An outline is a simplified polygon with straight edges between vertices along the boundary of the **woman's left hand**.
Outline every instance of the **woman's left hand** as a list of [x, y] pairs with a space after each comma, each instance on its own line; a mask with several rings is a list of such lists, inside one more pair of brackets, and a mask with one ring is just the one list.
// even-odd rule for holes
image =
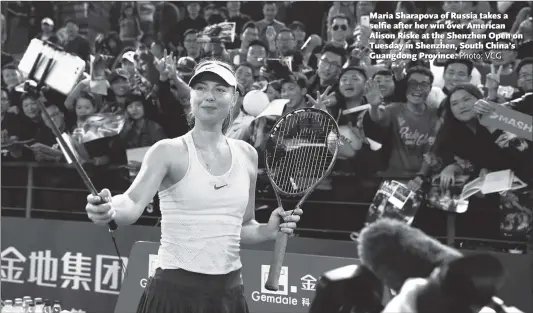
[[416, 192], [422, 187], [423, 183], [423, 179], [419, 176], [416, 177], [408, 182], [407, 187], [409, 189], [413, 192]]
[[278, 207], [272, 212], [268, 222], [267, 227], [270, 230], [275, 234], [279, 231], [286, 233], [292, 236], [297, 223], [300, 219], [300, 217], [303, 213], [303, 209], [297, 208], [294, 210], [285, 211], [282, 207]]

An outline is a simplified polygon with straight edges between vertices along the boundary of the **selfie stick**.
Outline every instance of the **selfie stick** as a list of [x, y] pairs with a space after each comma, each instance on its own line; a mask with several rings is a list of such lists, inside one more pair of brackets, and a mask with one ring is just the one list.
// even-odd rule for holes
[[[24, 86], [25, 91], [33, 93], [40, 108], [45, 117], [49, 120], [52, 132], [59, 142], [63, 149], [63, 150], [74, 165], [78, 173], [82, 179], [85, 185], [94, 196], [98, 196], [98, 192], [80, 162], [63, 137], [60, 131], [54, 123], [51, 117], [45, 108], [44, 104], [39, 100], [39, 95], [44, 85], [45, 80], [49, 74], [54, 62], [54, 59], [49, 59], [39, 83], [36, 86], [32, 86], [31, 82], [26, 82]], [[39, 64], [43, 56], [40, 52], [28, 76], [31, 79], [35, 73]], [[110, 232], [114, 232], [118, 227], [115, 221], [113, 220], [108, 223]]]

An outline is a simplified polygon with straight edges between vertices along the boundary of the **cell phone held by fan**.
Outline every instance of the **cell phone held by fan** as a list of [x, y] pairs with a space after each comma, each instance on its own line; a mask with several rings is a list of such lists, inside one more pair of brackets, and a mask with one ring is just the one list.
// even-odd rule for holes
[[370, 28], [370, 17], [367, 15], [363, 16], [361, 16], [360, 21], [360, 25], [365, 27]]
[[[34, 38], [30, 43], [17, 67], [26, 79], [40, 82], [46, 69], [48, 62], [52, 60], [52, 65], [47, 77], [45, 77], [44, 85], [49, 87], [64, 95], [68, 95], [80, 80], [85, 70], [86, 65], [84, 60], [77, 56], [66, 52], [54, 45]], [[36, 67], [33, 77], [28, 77], [35, 65]]]
[[290, 74], [291, 73], [291, 69], [282, 61], [284, 60], [274, 58], [270, 58], [266, 60], [266, 65], [268, 72], [273, 73], [274, 73], [276, 77], [284, 77]]

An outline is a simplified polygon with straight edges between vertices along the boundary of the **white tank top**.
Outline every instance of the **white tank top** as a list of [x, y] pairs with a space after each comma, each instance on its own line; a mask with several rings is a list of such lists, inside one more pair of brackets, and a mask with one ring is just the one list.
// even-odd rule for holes
[[188, 149], [189, 160], [186, 174], [179, 182], [159, 193], [161, 217], [161, 243], [158, 254], [158, 265], [163, 269], [182, 269], [193, 272], [207, 274], [225, 274], [240, 269], [242, 265], [240, 259], [240, 236], [244, 214], [249, 200], [250, 176], [240, 159], [248, 156], [238, 154], [240, 150], [235, 147], [236, 143], [235, 139], [226, 138], [232, 157], [230, 169], [224, 175], [216, 176], [209, 173], [200, 163], [190, 131], [183, 137]]

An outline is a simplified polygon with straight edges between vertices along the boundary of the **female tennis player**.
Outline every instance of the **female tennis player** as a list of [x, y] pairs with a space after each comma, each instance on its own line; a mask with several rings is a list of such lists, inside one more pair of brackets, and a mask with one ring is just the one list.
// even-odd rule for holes
[[267, 224], [260, 224], [255, 221], [255, 190], [258, 167], [258, 156], [255, 149], [243, 141], [227, 138], [223, 132], [229, 125], [229, 116], [237, 98], [235, 73], [227, 64], [216, 61], [208, 61], [198, 65], [189, 84], [191, 91], [191, 107], [194, 118], [194, 128], [182, 137], [162, 140], [150, 148], [145, 157], [138, 175], [128, 190], [123, 194], [111, 197], [109, 190], [105, 189], [98, 195], [108, 202], [99, 205], [99, 197], [89, 195], [86, 209], [91, 220], [97, 224], [104, 225], [113, 220], [120, 226], [134, 223], [158, 190], [159, 192], [161, 215], [161, 243], [158, 254], [159, 267], [148, 283], [138, 307], [138, 313], [194, 313], [206, 312], [229, 313], [249, 313], [244, 295], [241, 276], [240, 243], [252, 244], [274, 239], [279, 231], [292, 234], [302, 213], [301, 209], [285, 212], [281, 207], [274, 210]]

